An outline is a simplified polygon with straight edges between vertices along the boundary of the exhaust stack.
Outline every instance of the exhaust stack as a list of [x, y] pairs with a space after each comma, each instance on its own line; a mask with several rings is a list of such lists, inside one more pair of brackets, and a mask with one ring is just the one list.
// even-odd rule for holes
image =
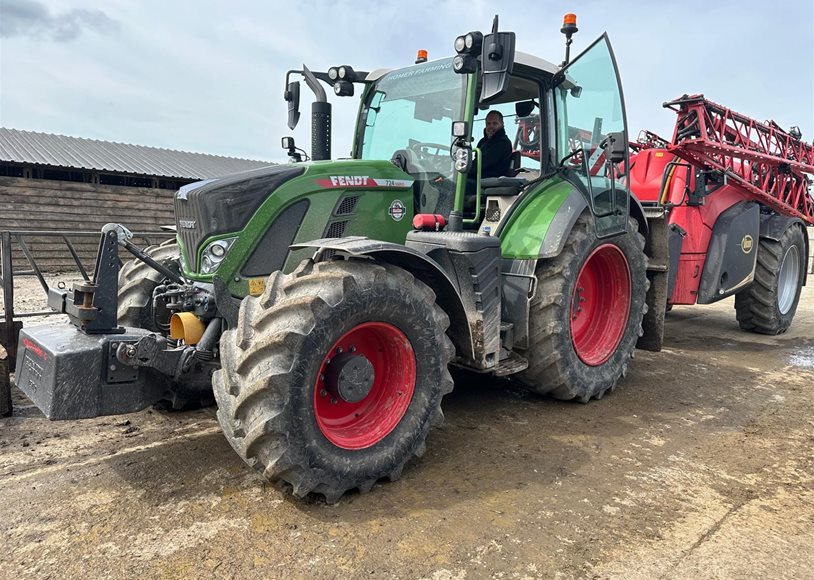
[[331, 105], [328, 101], [324, 90], [315, 76], [307, 67], [303, 65], [303, 75], [309, 88], [313, 91], [316, 99], [312, 106], [311, 157], [312, 161], [331, 160]]

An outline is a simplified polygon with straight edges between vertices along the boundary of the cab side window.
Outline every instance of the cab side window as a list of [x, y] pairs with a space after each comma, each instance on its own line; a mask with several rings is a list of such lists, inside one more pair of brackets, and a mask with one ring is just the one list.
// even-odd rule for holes
[[512, 143], [515, 159], [515, 173], [519, 169], [518, 177], [526, 176], [537, 177], [541, 168], [541, 148], [543, 128], [538, 85], [525, 79], [516, 78], [507, 93], [505, 101], [493, 103], [487, 108], [476, 112], [473, 124], [473, 138], [476, 144], [484, 135], [487, 115], [492, 111], [499, 111], [503, 117], [504, 130]]

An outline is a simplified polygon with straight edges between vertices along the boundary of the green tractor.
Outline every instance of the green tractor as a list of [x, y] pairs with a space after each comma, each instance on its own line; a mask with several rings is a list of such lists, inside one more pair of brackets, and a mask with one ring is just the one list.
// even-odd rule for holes
[[[130, 243], [126, 228], [111, 223], [103, 232], [94, 282], [48, 293], [51, 306], [69, 315], [72, 325], [24, 329], [16, 374], [19, 387], [53, 420], [137, 411], [164, 398], [179, 406], [215, 397], [223, 433], [240, 456], [269, 480], [288, 482], [297, 497], [316, 492], [333, 502], [350, 489], [369, 490], [380, 478], [397, 479], [407, 461], [424, 453], [428, 431], [443, 420], [442, 398], [454, 388], [449, 366], [514, 378], [533, 392], [586, 402], [613, 390], [625, 372], [641, 335], [651, 277], [645, 252], [646, 212], [627, 190], [628, 142], [622, 89], [610, 42], [603, 35], [577, 58], [560, 66], [515, 50], [515, 33], [497, 31], [497, 17], [490, 34], [470, 33], [455, 39], [456, 56], [397, 69], [359, 72], [346, 65], [323, 72], [298, 71], [314, 94], [310, 161], [289, 137], [282, 139], [293, 162], [184, 186], [176, 195], [177, 242], [142, 251]], [[515, 133], [509, 175], [482, 178], [482, 152], [472, 145], [491, 111], [501, 111], [508, 134]], [[322, 84], [341, 96], [362, 92], [351, 159], [330, 161], [330, 108]], [[286, 89], [291, 129], [299, 118], [299, 82], [291, 81]], [[119, 271], [118, 250], [122, 246], [139, 258]], [[562, 27], [570, 42], [575, 20]]]

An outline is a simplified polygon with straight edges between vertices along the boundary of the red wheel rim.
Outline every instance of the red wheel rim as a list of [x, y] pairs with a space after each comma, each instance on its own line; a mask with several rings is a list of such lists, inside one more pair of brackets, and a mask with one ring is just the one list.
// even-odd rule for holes
[[[314, 388], [314, 406], [316, 421], [323, 435], [333, 444], [343, 449], [363, 449], [374, 445], [387, 436], [400, 422], [410, 404], [415, 389], [416, 369], [415, 355], [411, 345], [404, 333], [394, 326], [383, 322], [368, 322], [356, 326], [336, 341], [321, 362]], [[349, 402], [341, 397], [331, 380], [330, 369], [331, 361], [343, 353], [365, 358], [372, 367], [373, 381], [368, 394], [359, 402]]]
[[598, 366], [604, 363], [613, 355], [622, 339], [628, 321], [631, 302], [631, 286], [629, 266], [626, 257], [620, 248], [613, 244], [604, 244], [594, 249], [581, 268], [571, 298], [570, 315], [571, 337], [576, 354], [588, 366]]

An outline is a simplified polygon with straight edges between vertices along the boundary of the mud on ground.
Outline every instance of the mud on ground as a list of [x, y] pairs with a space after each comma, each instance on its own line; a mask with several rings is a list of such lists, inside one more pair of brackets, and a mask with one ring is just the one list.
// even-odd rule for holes
[[812, 578], [814, 567], [814, 290], [807, 288], [790, 332], [775, 338], [738, 331], [731, 300], [709, 307], [676, 308], [668, 316], [665, 350], [660, 353], [639, 352], [617, 392], [586, 405], [559, 402], [525, 393], [508, 382], [460, 375], [454, 392], [445, 401], [446, 424], [430, 434], [426, 457], [408, 465], [400, 482], [377, 484], [370, 494], [345, 496], [338, 505], [298, 500], [265, 483], [237, 458], [221, 434], [212, 409], [172, 414], [151, 410], [124, 416], [63, 423], [49, 422], [17, 392], [14, 417], [0, 420], [0, 544], [3, 550], [0, 577], [177, 578], [534, 578]]

